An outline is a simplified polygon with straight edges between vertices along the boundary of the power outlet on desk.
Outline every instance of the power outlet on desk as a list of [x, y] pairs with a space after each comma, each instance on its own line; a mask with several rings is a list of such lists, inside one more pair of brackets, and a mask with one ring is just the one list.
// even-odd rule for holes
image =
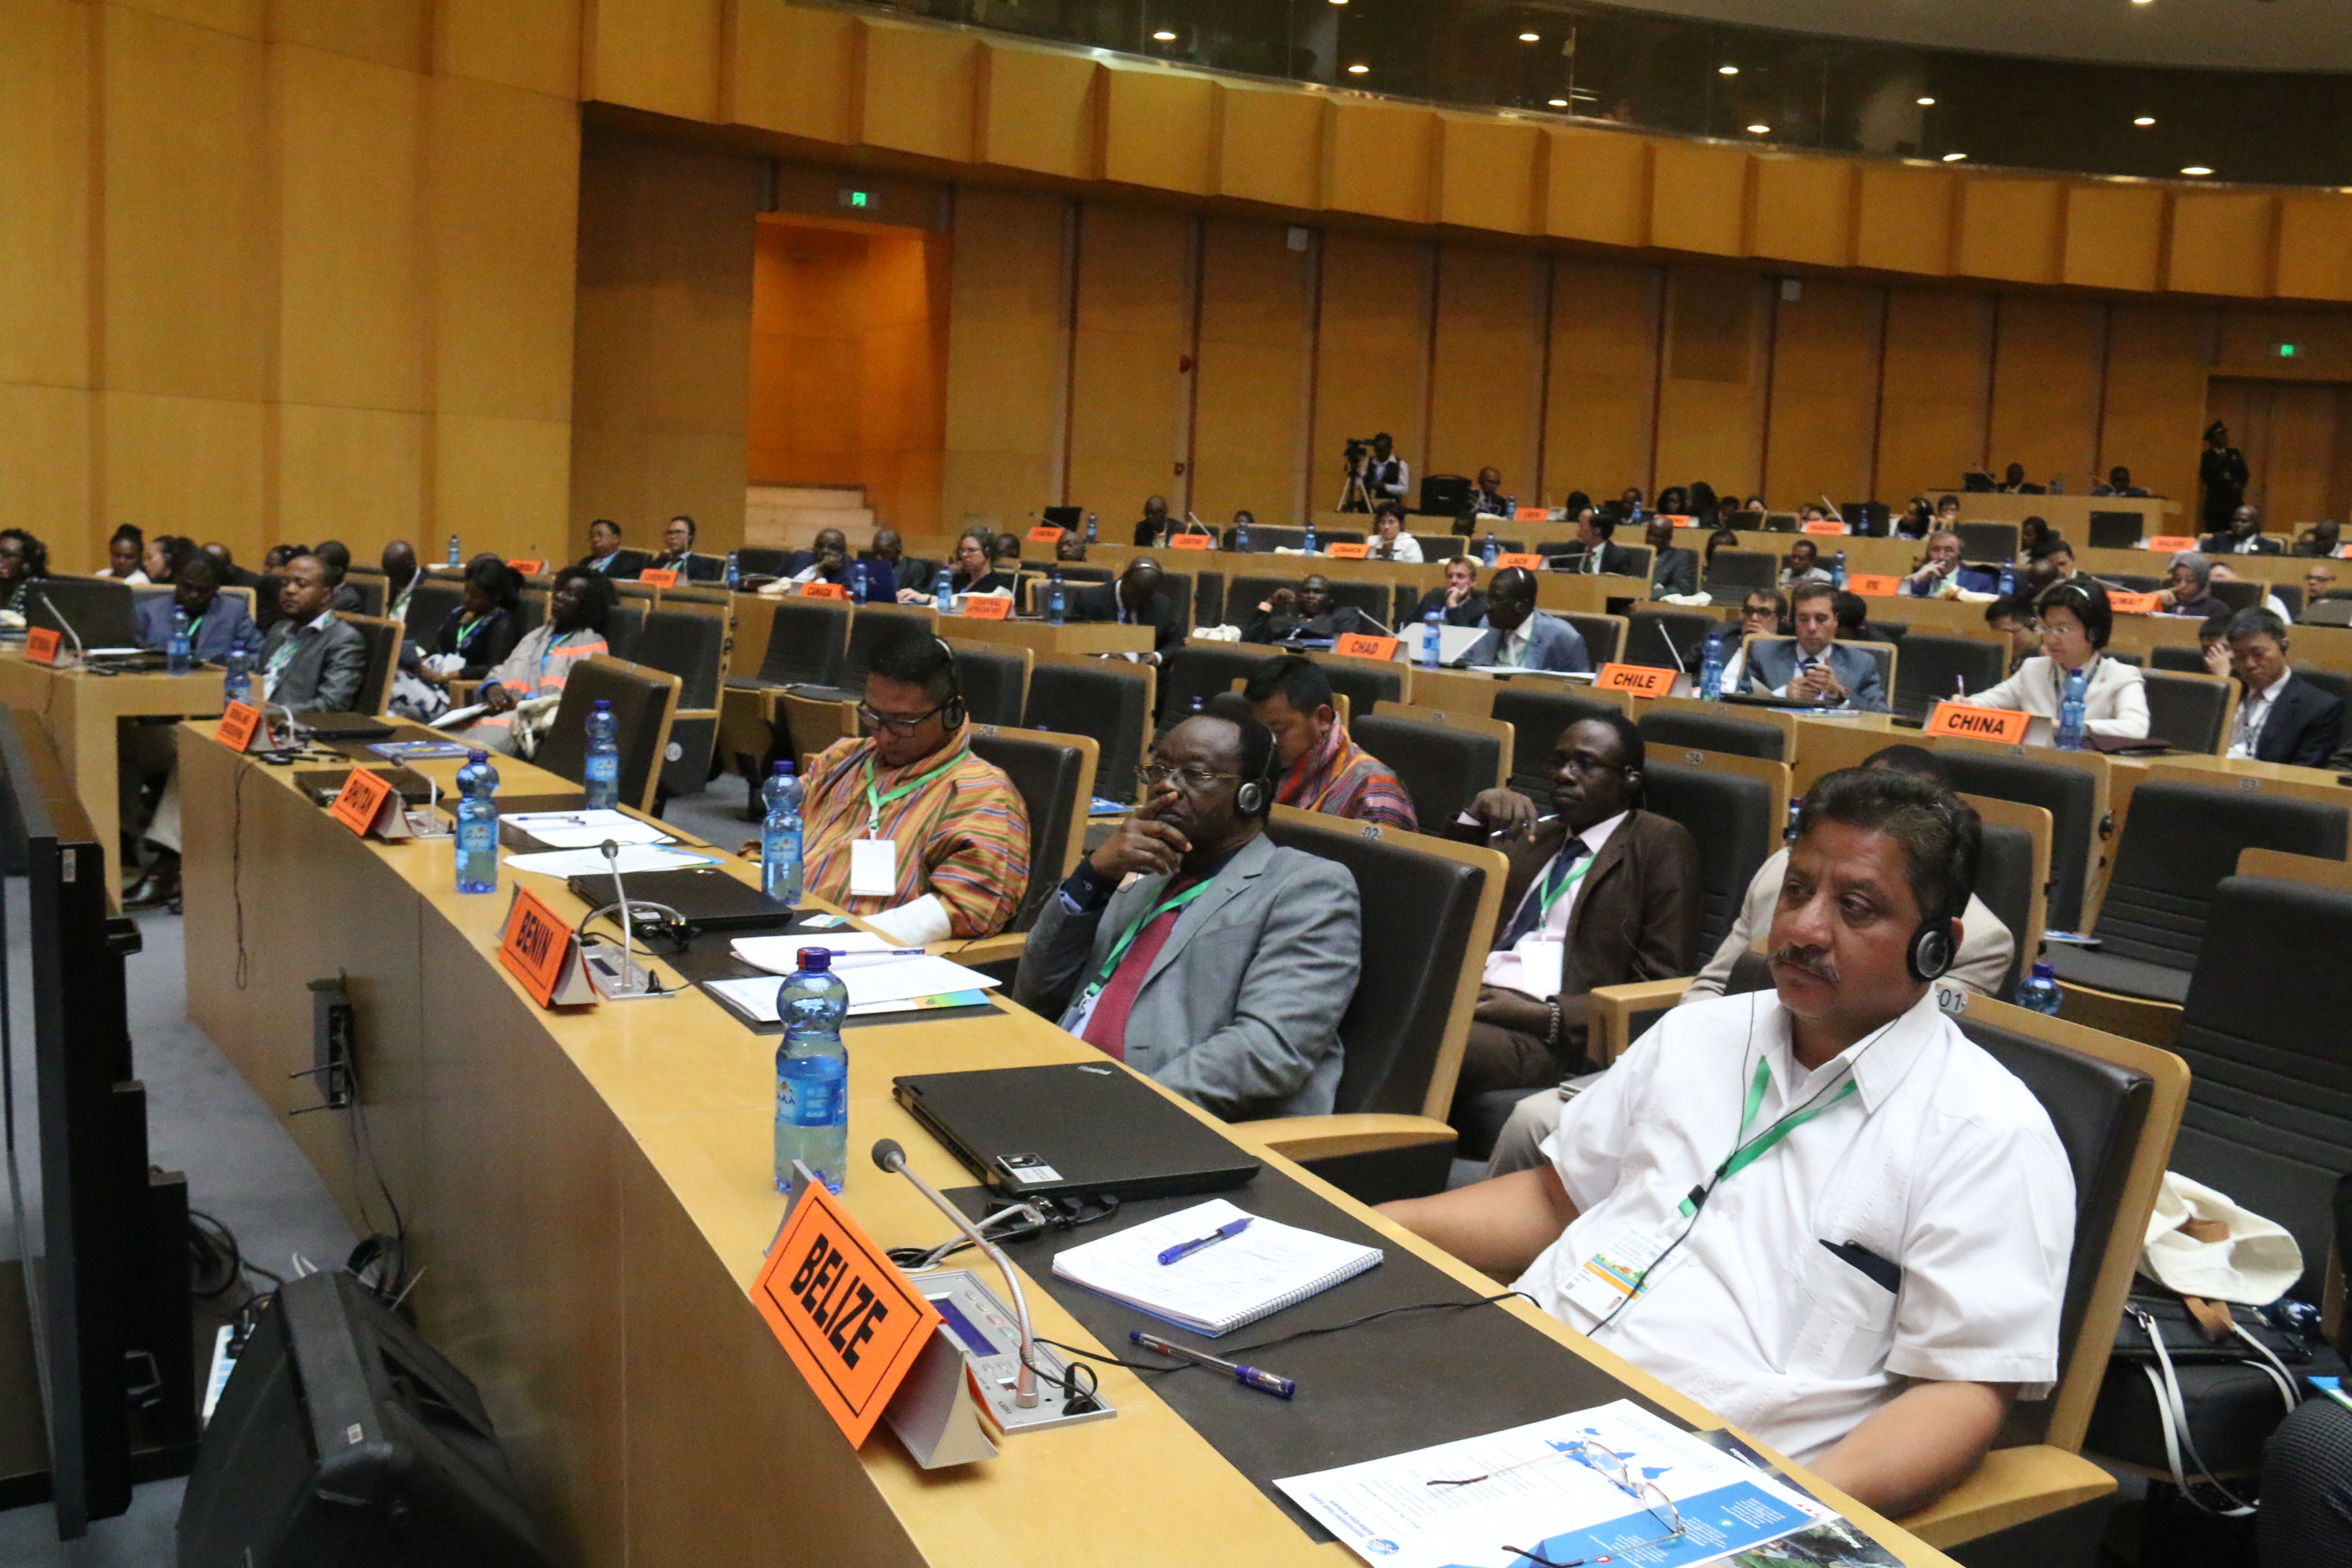
[[314, 1067], [288, 1076], [313, 1079], [321, 1095], [320, 1103], [294, 1108], [293, 1114], [349, 1109], [355, 1100], [356, 1011], [341, 979], [310, 981], [309, 986], [312, 999]]

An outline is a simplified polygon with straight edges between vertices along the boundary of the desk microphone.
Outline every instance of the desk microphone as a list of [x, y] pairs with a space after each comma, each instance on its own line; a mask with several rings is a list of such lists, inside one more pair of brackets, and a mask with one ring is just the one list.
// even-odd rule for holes
[[38, 595], [42, 604], [57, 620], [60, 627], [72, 640], [74, 647], [74, 657], [78, 665], [87, 668], [89, 662], [84, 641], [68, 619], [57, 606], [44, 589]]
[[605, 859], [614, 885], [614, 898], [619, 909], [619, 922], [623, 938], [623, 960], [622, 977], [625, 984], [636, 967], [634, 958], [632, 912], [619, 866], [619, 847], [616, 841], [608, 838], [600, 845], [600, 851]]
[[908, 1167], [902, 1147], [895, 1140], [884, 1139], [874, 1143], [871, 1155], [879, 1169], [904, 1176], [957, 1226], [970, 1242], [988, 1256], [999, 1269], [1013, 1302], [1021, 1337], [1020, 1369], [1016, 1382], [1014, 1403], [1018, 1408], [1030, 1409], [1040, 1404], [1034, 1362], [1034, 1347], [1030, 1315], [1019, 1279], [1001, 1250], [938, 1192]]

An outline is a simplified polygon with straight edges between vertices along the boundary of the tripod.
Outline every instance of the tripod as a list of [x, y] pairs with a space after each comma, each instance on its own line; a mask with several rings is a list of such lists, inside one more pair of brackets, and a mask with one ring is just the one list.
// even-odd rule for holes
[[1369, 513], [1372, 509], [1369, 494], [1360, 473], [1351, 463], [1348, 468], [1347, 477], [1336, 510]]

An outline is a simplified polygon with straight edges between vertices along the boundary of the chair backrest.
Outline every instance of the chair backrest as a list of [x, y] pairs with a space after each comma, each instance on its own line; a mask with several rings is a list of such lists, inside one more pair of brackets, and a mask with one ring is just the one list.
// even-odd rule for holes
[[1549, 612], [1574, 627], [1583, 640], [1593, 668], [1617, 661], [1619, 651], [1626, 640], [1627, 624], [1625, 617], [1617, 616], [1563, 612]]
[[1232, 689], [1234, 680], [1245, 679], [1252, 669], [1279, 650], [1263, 646], [1192, 639], [1163, 655], [1159, 688], [1159, 711], [1154, 720], [1161, 730], [1189, 715], [1195, 702]]
[[462, 606], [464, 600], [463, 584], [421, 576], [412, 588], [403, 622], [407, 638], [428, 644], [437, 634], [450, 612]]
[[352, 701], [352, 711], [372, 715], [381, 713], [386, 705], [405, 629], [402, 623], [383, 617], [342, 614], [338, 616], [359, 631], [367, 646], [367, 662], [360, 687]]
[[2159, 645], [2149, 649], [2144, 668], [2152, 671], [2166, 671], [2200, 675], [2210, 673], [2204, 661], [2201, 647], [2182, 645]]
[[771, 684], [835, 686], [840, 679], [853, 612], [845, 601], [790, 597], [775, 601], [769, 638], [758, 679]]
[[1736, 919], [1755, 873], [1780, 842], [1787, 791], [1785, 764], [1778, 794], [1765, 778], [1723, 766], [1671, 762], [1651, 752], [1643, 771], [1642, 808], [1680, 823], [1697, 842], [1702, 897], [1699, 943], [1693, 962], [1702, 961], [1719, 946]]
[[1112, 661], [1091, 661], [1048, 656], [1033, 665], [1021, 721], [1024, 727], [1092, 736], [1099, 746], [1097, 774], [1108, 797], [1124, 800], [1135, 796], [1134, 774], [1150, 736], [1154, 671], [1148, 666]]
[[1406, 667], [1357, 658], [1311, 653], [1308, 657], [1324, 674], [1336, 693], [1348, 697], [1357, 711], [1370, 712], [1379, 701], [1402, 701], [1406, 692]]
[[1702, 588], [1719, 602], [1728, 598], [1735, 600], [1752, 591], [1777, 588], [1780, 558], [1772, 552], [1727, 548], [1717, 550], [1712, 562], [1706, 563]]
[[1693, 748], [1776, 762], [1786, 761], [1787, 733], [1774, 725], [1730, 716], [1684, 710], [1646, 710], [1635, 724], [1647, 746]]
[[1636, 609], [1628, 618], [1628, 631], [1619, 662], [1651, 668], [1677, 668], [1696, 672], [1703, 663], [1706, 638], [1724, 624], [1717, 617], [1704, 614]]
[[545, 588], [525, 588], [520, 593], [514, 611], [520, 636], [525, 636], [546, 623], [549, 610], [549, 593]]
[[839, 674], [834, 684], [853, 694], [863, 693], [875, 650], [909, 629], [931, 632], [934, 625], [932, 610], [919, 606], [887, 606], [867, 605], [855, 608]]
[[2215, 755], [2221, 748], [2235, 705], [2235, 688], [2230, 678], [2156, 668], [2146, 670], [2143, 675], [2149, 714], [2149, 735], [2168, 741], [2179, 751]]
[[[1995, 990], [1996, 1000], [2012, 999], [2024, 965], [2036, 950], [2044, 918], [2044, 883], [2047, 862], [2046, 832], [2040, 843], [2030, 828], [1988, 818], [1981, 821], [1981, 847], [1975, 895], [2009, 930], [2012, 938], [2011, 959]], [[1988, 806], [2005, 806], [2017, 813], [2031, 810], [2008, 802], [1988, 803]]]
[[2234, 872], [2239, 854], [2251, 846], [2342, 861], [2347, 848], [2347, 808], [2276, 793], [2230, 788], [2219, 777], [2212, 785], [2156, 777], [2139, 784], [2130, 795], [2095, 932], [2108, 952], [2182, 971], [2193, 971], [2203, 941], [2213, 889]]
[[387, 600], [388, 580], [381, 574], [352, 569], [345, 574], [344, 584], [353, 589], [360, 600], [359, 614], [372, 617], [383, 617]]
[[788, 744], [804, 776], [812, 759], [840, 740], [857, 737], [861, 732], [854, 701], [785, 690], [782, 695], [782, 742]]
[[2203, 944], [2192, 973], [2175, 1045], [2194, 1077], [2172, 1167], [2286, 1227], [2302, 1247], [2307, 1267], [2300, 1294], [2310, 1298], [2328, 1252], [2335, 1183], [2352, 1167], [2352, 1039], [2343, 1022], [2352, 1012], [2352, 971], [2336, 961], [2352, 937], [2352, 891], [2265, 877], [2231, 875], [2215, 886]]
[[735, 551], [739, 576], [781, 577], [786, 574], [785, 567], [791, 552], [784, 550], [745, 546]]
[[2211, 593], [2225, 603], [2232, 612], [2262, 606], [2266, 584], [2251, 579], [2221, 579], [2217, 577], [2209, 584]]
[[632, 661], [677, 676], [681, 682], [679, 707], [684, 710], [701, 710], [718, 708], [726, 647], [728, 621], [724, 612], [678, 606], [653, 608], [645, 613], [632, 648]]
[[616, 723], [620, 763], [619, 800], [645, 811], [652, 811], [682, 683], [676, 675], [600, 654], [580, 660], [571, 668], [554, 720], [533, 759], [537, 765], [575, 783], [585, 783], [586, 721], [597, 700], [609, 700]]
[[958, 683], [971, 721], [980, 725], [1014, 727], [1021, 725], [1030, 677], [1033, 654], [1032, 649], [949, 638], [948, 642], [953, 655]]
[[1939, 751], [1957, 791], [2041, 807], [2052, 813], [2053, 826], [2046, 922], [2053, 930], [2076, 932], [2082, 929], [2084, 891], [2094, 847], [2099, 838], [2098, 778], [2084, 770], [2023, 758], [1946, 748]]
[[1349, 728], [1354, 742], [1395, 772], [1412, 802], [1417, 820], [1429, 829], [1440, 829], [1455, 819], [1480, 792], [1493, 788], [1504, 762], [1503, 746], [1492, 733], [1426, 723], [1394, 714], [1360, 710]]
[[634, 659], [636, 642], [650, 604], [642, 602], [623, 601], [616, 604], [607, 612], [605, 625], [601, 634], [605, 639], [611, 657], [622, 659]]
[[[1309, 573], [1303, 572], [1295, 576], [1244, 575], [1234, 578], [1229, 590], [1238, 625], [1245, 626], [1260, 604], [1266, 602], [1276, 589], [1286, 587], [1295, 590]], [[1393, 609], [1391, 590], [1386, 583], [1351, 580], [1330, 580], [1332, 601], [1337, 605], [1357, 608], [1388, 625]]]
[[2269, 593], [2276, 597], [2286, 606], [2287, 617], [2291, 622], [2301, 618], [2304, 607], [2304, 584], [2296, 582], [2273, 582], [2268, 584]]
[[2294, 667], [2297, 674], [2323, 690], [2352, 705], [2352, 673], [2325, 668], [2307, 664], [2298, 664]]
[[1357, 989], [1337, 1031], [1346, 1058], [1335, 1103], [1336, 1111], [1416, 1114], [1443, 1118], [1450, 1106], [1478, 983], [1508, 868], [1499, 853], [1438, 838], [1276, 807], [1267, 831], [1276, 844], [1319, 856], [1346, 867], [1357, 880], [1361, 921], [1360, 965]]
[[973, 753], [1004, 771], [1024, 800], [1030, 824], [1030, 871], [1027, 888], [1008, 931], [1030, 930], [1045, 901], [1074, 869], [1081, 851], [1097, 770], [1097, 749], [1091, 736], [1003, 727], [991, 722], [975, 722], [971, 744]]
[[1226, 591], [1224, 575], [1222, 571], [1204, 569], [1192, 574], [1193, 584], [1191, 618], [1186, 629], [1188, 637], [1191, 627], [1196, 626], [1215, 626], [1225, 623]]
[[1622, 711], [1613, 705], [1527, 680], [1514, 680], [1503, 685], [1495, 692], [1492, 717], [1512, 726], [1515, 741], [1510, 764], [1510, 784], [1548, 797], [1551, 785], [1552, 756], [1560, 736], [1568, 727], [1580, 720], [1603, 717]]
[[1894, 710], [1914, 717], [1925, 716], [1937, 701], [1953, 698], [1958, 691], [1982, 692], [2000, 683], [2007, 672], [2007, 648], [2002, 643], [1984, 638], [1915, 631], [1902, 638], [1898, 681], [1889, 697]]
[[1959, 540], [1963, 560], [1975, 563], [2013, 562], [2019, 552], [2021, 530], [2018, 523], [1986, 521], [1961, 521], [1955, 529]]

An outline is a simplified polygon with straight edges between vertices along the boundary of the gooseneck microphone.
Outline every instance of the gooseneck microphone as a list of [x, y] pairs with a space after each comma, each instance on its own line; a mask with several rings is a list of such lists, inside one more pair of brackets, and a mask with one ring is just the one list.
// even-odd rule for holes
[[874, 1143], [871, 1155], [879, 1169], [904, 1176], [954, 1224], [970, 1242], [988, 1256], [997, 1267], [1011, 1295], [1021, 1335], [1020, 1368], [1015, 1387], [1014, 1405], [1027, 1410], [1040, 1404], [1034, 1362], [1034, 1345], [1029, 1311], [1019, 1279], [1000, 1249], [938, 1192], [908, 1167], [904, 1151], [895, 1140], [884, 1139]]
[[57, 620], [63, 630], [72, 640], [77, 665], [88, 668], [89, 660], [84, 641], [68, 618], [60, 611], [46, 590], [41, 590], [37, 593], [41, 603]]

